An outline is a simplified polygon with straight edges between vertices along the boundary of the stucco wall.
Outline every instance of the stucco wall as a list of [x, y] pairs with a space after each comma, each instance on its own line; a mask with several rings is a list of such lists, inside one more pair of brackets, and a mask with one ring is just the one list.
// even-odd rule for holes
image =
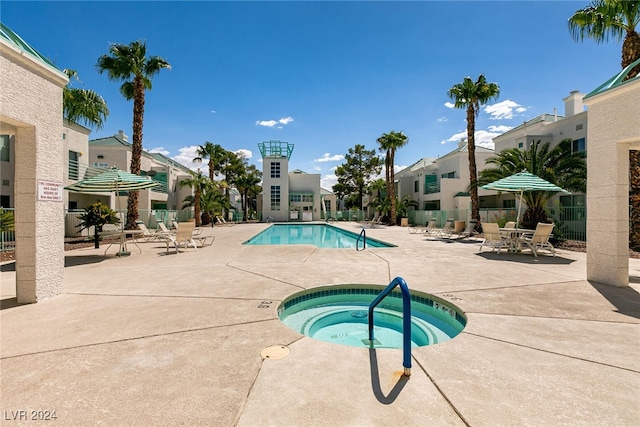
[[63, 185], [64, 179], [62, 105], [62, 91], [67, 79], [62, 73], [44, 66], [3, 43], [0, 47], [0, 72], [2, 76], [0, 92], [0, 121], [16, 126], [15, 151], [16, 262], [16, 275], [17, 297], [19, 303], [34, 302], [60, 294], [63, 289], [64, 243], [64, 201], [37, 201], [38, 180], [45, 180]]

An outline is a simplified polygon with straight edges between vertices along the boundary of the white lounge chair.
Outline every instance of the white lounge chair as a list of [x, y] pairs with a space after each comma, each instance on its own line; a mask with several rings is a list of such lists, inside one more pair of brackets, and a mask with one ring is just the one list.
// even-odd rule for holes
[[173, 244], [176, 250], [176, 253], [179, 253], [179, 247], [183, 245], [187, 248], [190, 244], [197, 252], [197, 246], [194, 240], [193, 236], [193, 232], [195, 224], [192, 220], [187, 222], [179, 222], [175, 235], [173, 234], [168, 235], [166, 240], [167, 248], [167, 253], [169, 250], [170, 244]]
[[476, 234], [475, 228], [477, 224], [477, 220], [470, 220], [467, 224], [464, 230], [457, 232], [452, 233], [451, 235], [457, 235], [456, 239], [463, 239], [471, 237]]
[[479, 251], [480, 252], [483, 246], [491, 246], [493, 253], [496, 249], [499, 254], [504, 243], [508, 245], [508, 241], [502, 234], [497, 223], [484, 223], [482, 224], [484, 239], [480, 246]]
[[167, 234], [160, 230], [151, 231], [141, 222], [137, 222], [138, 228], [142, 231], [141, 238], [145, 239], [144, 242], [148, 242], [156, 240], [165, 240]]
[[435, 229], [435, 230], [433, 234], [437, 236], [441, 236], [447, 238], [449, 238], [454, 231], [455, 230], [454, 225], [455, 219], [453, 218], [448, 218], [442, 228], [438, 229]]
[[547, 249], [555, 256], [555, 249], [549, 241], [554, 225], [555, 224], [538, 223], [535, 230], [534, 234], [529, 236], [525, 235], [519, 239], [519, 244], [528, 246], [531, 250], [534, 256], [537, 257], [538, 250]]

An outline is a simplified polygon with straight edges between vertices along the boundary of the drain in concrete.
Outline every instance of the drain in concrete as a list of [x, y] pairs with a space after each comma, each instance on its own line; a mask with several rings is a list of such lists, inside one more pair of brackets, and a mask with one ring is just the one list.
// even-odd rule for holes
[[290, 354], [290, 350], [287, 346], [281, 345], [274, 345], [266, 348], [261, 351], [261, 357], [264, 359], [282, 359], [286, 357]]

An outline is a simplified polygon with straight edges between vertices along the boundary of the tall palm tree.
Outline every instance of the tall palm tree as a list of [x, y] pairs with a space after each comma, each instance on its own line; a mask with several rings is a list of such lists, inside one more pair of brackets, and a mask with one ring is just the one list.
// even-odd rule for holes
[[192, 177], [184, 179], [179, 182], [179, 187], [190, 187], [194, 190], [193, 198], [189, 201], [185, 198], [186, 205], [183, 207], [194, 205], [195, 226], [197, 227], [201, 226], [201, 209], [200, 202], [203, 192], [207, 191], [211, 185], [211, 181], [206, 177], [202, 173], [199, 169], [197, 172], [189, 171], [191, 176]]
[[80, 81], [77, 72], [71, 69], [65, 69], [64, 72], [69, 79], [69, 82], [63, 90], [63, 114], [65, 119], [70, 122], [75, 123], [81, 122], [86, 125], [94, 127], [98, 130], [102, 128], [109, 112], [106, 102], [99, 94], [92, 90], [76, 88], [72, 87], [72, 80]]
[[[487, 184], [525, 170], [569, 191], [585, 193], [586, 189], [586, 152], [571, 152], [572, 139], [565, 139], [552, 149], [549, 142], [541, 143], [535, 141], [527, 151], [516, 148], [504, 150], [494, 157], [487, 159], [485, 163], [496, 166], [481, 170], [477, 183], [478, 186]], [[523, 192], [523, 198], [528, 208], [523, 217], [523, 224], [525, 228], [534, 228], [537, 223], [547, 221], [546, 205], [548, 201], [555, 193], [543, 192]]]
[[[158, 56], [147, 57], [146, 50], [146, 42], [138, 40], [129, 44], [112, 44], [109, 48], [109, 54], [99, 57], [96, 67], [100, 74], [106, 72], [109, 80], [123, 82], [119, 89], [125, 100], [133, 100], [133, 120], [132, 153], [130, 172], [136, 175], [140, 173], [140, 166], [142, 151], [143, 125], [145, 97], [145, 90], [151, 90], [152, 86], [151, 78], [156, 75], [163, 69], [171, 69], [170, 63]], [[128, 200], [126, 228], [135, 229], [135, 223], [138, 217], [138, 191], [130, 191]]]
[[[228, 204], [230, 207], [230, 188], [236, 184], [237, 178], [244, 173], [246, 166], [246, 162], [244, 158], [231, 151], [227, 151], [221, 163], [221, 171], [224, 175], [227, 186], [225, 189], [225, 195], [229, 203]], [[227, 213], [228, 209], [224, 212]]]
[[387, 184], [387, 195], [391, 201], [390, 216], [393, 224], [396, 219], [396, 206], [395, 187], [394, 182], [395, 178], [394, 163], [394, 159], [396, 150], [404, 146], [408, 143], [409, 139], [403, 132], [396, 132], [392, 130], [388, 133], [386, 133], [377, 139], [380, 151], [385, 153], [385, 176]]
[[245, 170], [245, 172], [236, 179], [236, 186], [241, 195], [242, 208], [243, 212], [243, 221], [247, 221], [247, 211], [249, 203], [249, 199], [250, 195], [257, 195], [260, 191], [260, 186], [258, 185], [262, 179], [262, 173], [257, 169], [255, 165], [249, 165]]
[[500, 91], [499, 86], [495, 83], [487, 82], [486, 77], [481, 73], [475, 82], [469, 77], [465, 77], [462, 82], [457, 84], [450, 88], [447, 94], [454, 102], [455, 108], [466, 109], [467, 133], [467, 144], [470, 180], [470, 192], [472, 209], [471, 218], [480, 223], [479, 204], [477, 185], [477, 169], [475, 155], [475, 121], [479, 113], [480, 106], [485, 104], [491, 100], [498, 98]]
[[[640, 57], [640, 35], [635, 31], [640, 22], [640, 1], [634, 0], [592, 0], [589, 6], [576, 12], [569, 19], [568, 24], [572, 37], [577, 41], [582, 41], [585, 37], [593, 40], [597, 43], [605, 43], [611, 38], [617, 41], [624, 39], [622, 44], [621, 65], [623, 69], [628, 66]], [[630, 149], [629, 154], [630, 172], [629, 176], [630, 196], [630, 231], [629, 235], [630, 247], [636, 250], [640, 249], [640, 151]], [[632, 69], [625, 79], [629, 79], [640, 74], [640, 64]]]
[[206, 141], [204, 145], [200, 145], [197, 149], [196, 153], [197, 157], [193, 158], [193, 162], [198, 163], [202, 163], [204, 159], [208, 158], [209, 179], [214, 182], [214, 176], [216, 172], [220, 172], [221, 165], [226, 155], [226, 150], [222, 146]]

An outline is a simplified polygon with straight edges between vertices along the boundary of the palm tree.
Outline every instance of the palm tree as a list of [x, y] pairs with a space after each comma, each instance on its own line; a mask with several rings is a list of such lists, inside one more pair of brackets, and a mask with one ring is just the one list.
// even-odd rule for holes
[[65, 119], [72, 123], [76, 123], [81, 122], [86, 125], [94, 127], [98, 130], [102, 128], [109, 113], [107, 105], [104, 99], [94, 91], [86, 89], [72, 88], [71, 83], [72, 79], [79, 80], [76, 70], [66, 69], [64, 71], [70, 81], [63, 90], [63, 114]]
[[193, 205], [194, 206], [195, 226], [197, 227], [201, 226], [201, 210], [200, 201], [203, 192], [208, 190], [211, 185], [211, 181], [203, 175], [199, 168], [197, 172], [189, 171], [191, 175], [191, 178], [187, 178], [180, 181], [178, 185], [182, 188], [187, 186], [192, 188], [194, 192], [193, 197], [188, 203], [186, 198], [185, 201], [187, 204], [182, 208]]
[[260, 186], [258, 185], [262, 179], [262, 173], [253, 165], [249, 165], [243, 174], [238, 177], [236, 181], [236, 186], [241, 195], [242, 199], [243, 221], [247, 221], [247, 210], [249, 202], [249, 196], [255, 194], [257, 195], [260, 191]]
[[204, 145], [199, 146], [196, 152], [197, 157], [193, 159], [193, 162], [198, 163], [202, 163], [204, 159], [208, 158], [209, 179], [214, 182], [214, 175], [218, 172], [220, 172], [221, 165], [226, 155], [226, 150], [222, 146], [206, 141]]
[[[230, 207], [230, 188], [236, 184], [237, 178], [244, 173], [246, 166], [246, 162], [244, 158], [231, 151], [227, 151], [221, 163], [221, 172], [225, 175], [225, 180], [228, 186], [225, 189], [225, 195]], [[225, 212], [226, 214], [228, 211], [228, 207]]]
[[[592, 0], [589, 6], [576, 12], [569, 19], [568, 24], [572, 37], [577, 41], [582, 41], [585, 37], [593, 40], [597, 43], [604, 43], [611, 38], [618, 41], [624, 38], [622, 45], [621, 64], [623, 69], [631, 64], [640, 57], [640, 35], [635, 31], [640, 22], [640, 1], [634, 0]], [[630, 149], [629, 154], [630, 171], [629, 175], [630, 197], [630, 225], [629, 240], [631, 249], [640, 249], [640, 151]], [[625, 79], [629, 79], [640, 74], [640, 64], [629, 72]]]
[[408, 143], [408, 138], [403, 132], [394, 132], [393, 130], [388, 133], [386, 133], [377, 139], [379, 146], [379, 150], [382, 152], [386, 152], [385, 159], [385, 175], [387, 186], [387, 195], [391, 201], [390, 215], [393, 221], [396, 217], [396, 207], [395, 187], [394, 182], [395, 178], [394, 163], [395, 151]]
[[[504, 150], [494, 157], [487, 159], [486, 163], [496, 165], [480, 172], [477, 185], [481, 186], [525, 170], [569, 191], [585, 193], [586, 189], [586, 152], [571, 152], [572, 139], [565, 139], [552, 149], [550, 142], [532, 144], [529, 150], [525, 151], [515, 148]], [[548, 201], [555, 193], [543, 192], [523, 192], [523, 198], [528, 208], [523, 217], [522, 225], [526, 228], [534, 228], [538, 222], [547, 222], [546, 206]]]
[[[109, 54], [101, 56], [95, 66], [100, 74], [106, 72], [109, 80], [122, 81], [120, 92], [126, 100], [133, 100], [133, 120], [132, 153], [130, 172], [137, 175], [140, 173], [140, 164], [142, 152], [142, 145], [145, 96], [145, 90], [151, 90], [152, 86], [151, 78], [157, 74], [163, 69], [171, 69], [170, 64], [159, 56], [146, 57], [146, 43], [142, 41], [135, 41], [128, 45], [122, 44], [112, 44], [109, 48]], [[128, 200], [126, 228], [135, 229], [135, 223], [138, 217], [138, 191], [130, 191]]]
[[467, 143], [469, 167], [470, 179], [470, 192], [472, 208], [471, 218], [480, 223], [478, 192], [476, 183], [477, 181], [477, 171], [475, 155], [475, 121], [479, 112], [480, 106], [499, 96], [500, 90], [499, 86], [495, 83], [487, 82], [486, 77], [481, 73], [475, 82], [469, 77], [465, 77], [462, 82], [457, 84], [450, 88], [447, 94], [454, 102], [455, 108], [466, 109], [467, 133]]

